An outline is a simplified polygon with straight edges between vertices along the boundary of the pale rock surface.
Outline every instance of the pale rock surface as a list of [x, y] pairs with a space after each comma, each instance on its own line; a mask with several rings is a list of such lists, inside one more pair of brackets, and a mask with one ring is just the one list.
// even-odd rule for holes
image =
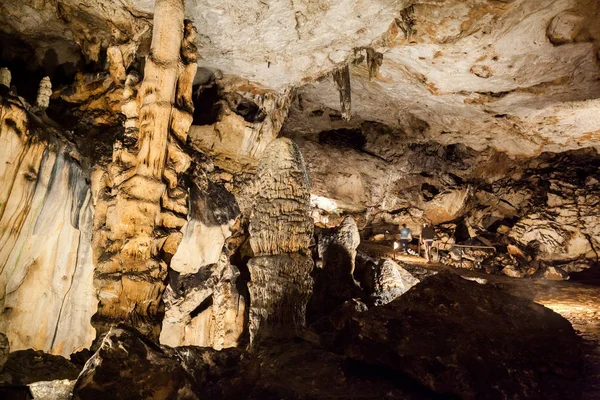
[[305, 166], [302, 154], [294, 142], [286, 137], [275, 140], [269, 145], [261, 158], [257, 173], [255, 205], [250, 218], [250, 244], [255, 255], [274, 255], [301, 251], [306, 252], [312, 236], [312, 220], [309, 216], [310, 198], [310, 179]]
[[240, 214], [239, 208], [234, 197], [221, 185], [209, 182], [206, 189], [202, 190], [197, 185], [192, 184], [190, 199], [190, 211], [187, 222], [182, 228], [183, 236], [176, 253], [174, 255], [170, 265], [171, 269], [183, 274], [196, 274], [201, 267], [218, 262], [226, 239], [231, 236], [230, 228]]
[[35, 400], [70, 400], [72, 397], [72, 392], [76, 381], [65, 379], [64, 380], [44, 381], [35, 382], [28, 385], [33, 395]]
[[50, 77], [46, 76], [40, 81], [38, 93], [36, 101], [36, 105], [40, 110], [44, 110], [48, 108], [50, 102], [50, 98], [52, 94], [52, 85], [50, 79]]
[[563, 280], [567, 280], [570, 278], [569, 277], [568, 273], [561, 269], [562, 268], [550, 266], [545, 269], [542, 276], [544, 279], [551, 280], [559, 281]]
[[5, 87], [10, 88], [11, 84], [12, 76], [10, 70], [7, 68], [0, 68], [0, 85], [4, 85]]
[[89, 321], [97, 306], [97, 297], [92, 283], [94, 270], [91, 245], [93, 210], [90, 189], [86, 174], [77, 160], [80, 156], [73, 146], [64, 144], [56, 133], [51, 131], [44, 132], [45, 140], [38, 136], [43, 132], [27, 130], [28, 117], [21, 103], [12, 98], [5, 98], [0, 108], [0, 182], [0, 245], [0, 305], [4, 311], [0, 316], [0, 330], [8, 336], [12, 351], [33, 348], [57, 354], [67, 355], [80, 348], [90, 346], [96, 334]]
[[162, 324], [160, 343], [171, 346], [179, 346], [190, 345], [216, 348], [218, 350], [229, 347], [235, 347], [241, 344], [241, 340], [246, 328], [246, 311], [247, 307], [245, 295], [239, 291], [239, 270], [229, 263], [227, 256], [221, 255], [220, 259], [213, 265], [203, 268], [194, 275], [179, 275], [173, 274], [163, 296], [166, 311]]
[[419, 280], [395, 262], [389, 259], [381, 260], [378, 266], [373, 272], [373, 291], [371, 295], [376, 306], [387, 304], [403, 294], [415, 285], [419, 283]]

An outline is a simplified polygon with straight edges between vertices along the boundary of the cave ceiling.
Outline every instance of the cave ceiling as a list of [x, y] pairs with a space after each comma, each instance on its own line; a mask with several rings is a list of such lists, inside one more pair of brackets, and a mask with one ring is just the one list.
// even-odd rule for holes
[[[417, 1], [371, 0], [286, 0], [258, 1], [187, 0], [186, 16], [193, 20], [198, 30], [199, 66], [203, 71], [219, 71], [246, 79], [256, 87], [280, 93], [293, 86], [297, 95], [283, 130], [287, 134], [308, 134], [328, 129], [358, 126], [365, 121], [379, 121], [415, 140], [462, 143], [477, 149], [491, 147], [514, 156], [533, 156], [546, 151], [557, 152], [584, 147], [600, 147], [600, 119], [596, 117], [600, 106], [600, 71], [598, 39], [600, 35], [600, 3], [595, 0], [441, 0]], [[34, 57], [41, 65], [51, 49], [56, 63], [102, 62], [102, 49], [116, 42], [134, 40], [150, 42], [152, 0], [59, 0], [3, 0], [0, 6], [1, 33], [30, 44], [35, 50]], [[349, 63], [352, 100], [351, 120], [339, 119], [340, 97], [330, 72]], [[379, 68], [366, 61], [368, 51], [382, 58]]]

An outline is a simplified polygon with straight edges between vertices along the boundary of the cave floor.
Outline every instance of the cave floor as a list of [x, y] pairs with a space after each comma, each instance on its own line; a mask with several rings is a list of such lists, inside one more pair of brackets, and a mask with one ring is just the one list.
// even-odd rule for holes
[[362, 242], [360, 249], [370, 255], [378, 257], [389, 257], [413, 267], [435, 271], [447, 270], [465, 277], [484, 279], [490, 284], [499, 286], [513, 295], [530, 299], [551, 309], [570, 321], [572, 325], [582, 339], [582, 349], [584, 361], [583, 367], [585, 382], [582, 400], [595, 400], [600, 399], [600, 280], [592, 281], [552, 281], [543, 279], [521, 278], [512, 278], [502, 275], [489, 275], [480, 271], [453, 268], [442, 264], [428, 263], [422, 258], [416, 256], [395, 254], [389, 247], [382, 244], [370, 242]]

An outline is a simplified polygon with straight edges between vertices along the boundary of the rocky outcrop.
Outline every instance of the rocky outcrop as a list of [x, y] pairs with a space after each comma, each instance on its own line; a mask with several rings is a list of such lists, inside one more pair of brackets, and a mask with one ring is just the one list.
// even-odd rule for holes
[[8, 339], [6, 335], [2, 333], [0, 333], [0, 370], [2, 369], [7, 360], [8, 356], [10, 352], [10, 345]]
[[356, 251], [360, 243], [360, 236], [356, 223], [352, 217], [348, 216], [343, 220], [341, 224], [330, 233], [320, 232], [318, 239], [318, 255], [320, 259], [318, 266], [315, 270], [314, 278], [315, 282], [313, 292], [308, 307], [307, 317], [310, 322], [329, 315], [337, 308], [346, 302], [354, 298], [364, 300], [365, 295], [354, 278]]
[[256, 185], [256, 196], [249, 227], [250, 245], [255, 256], [248, 263], [251, 279], [248, 285], [250, 296], [250, 337], [252, 342], [259, 334], [285, 334], [303, 327], [305, 323], [306, 304], [309, 298], [313, 283], [310, 274], [313, 268], [313, 262], [308, 249], [312, 234], [312, 221], [309, 215], [310, 201], [310, 183], [302, 155], [294, 142], [288, 139], [276, 139], [268, 147], [259, 164]]
[[0, 233], [0, 305], [3, 311], [0, 315], [0, 331], [5, 332], [13, 350], [33, 348], [67, 356], [76, 349], [89, 346], [96, 334], [89, 320], [96, 310], [97, 299], [93, 284], [93, 270], [91, 241], [93, 212], [88, 174], [80, 163], [81, 157], [76, 148], [64, 140], [59, 132], [50, 128], [26, 111], [28, 106], [15, 97], [0, 97]]
[[166, 310], [159, 342], [171, 346], [193, 345], [198, 346], [211, 347], [219, 350], [225, 348], [241, 345], [242, 337], [247, 328], [247, 302], [245, 294], [241, 289], [240, 271], [235, 266], [230, 264], [227, 255], [222, 255], [218, 262], [201, 268], [197, 273], [185, 275], [172, 272], [170, 281], [163, 296]]
[[218, 167], [237, 173], [249, 170], [255, 170], [260, 158], [269, 144], [277, 137], [286, 118], [294, 93], [289, 89], [276, 92], [230, 76], [214, 78], [196, 89], [194, 100], [198, 107], [204, 107], [203, 114], [197, 115], [189, 132], [190, 144], [196, 149], [212, 156]]
[[116, 399], [149, 398], [166, 400], [175, 398], [180, 399], [199, 399], [193, 390], [193, 381], [185, 370], [176, 359], [168, 354], [155, 344], [149, 341], [133, 329], [120, 325], [108, 331], [98, 350], [87, 362], [78, 378], [73, 391], [73, 399], [104, 399], [110, 397]]
[[75, 380], [80, 372], [80, 368], [61, 356], [50, 355], [41, 351], [35, 351], [30, 349], [16, 351], [9, 354], [3, 369], [0, 372], [0, 384], [5, 385], [26, 385], [38, 382], [46, 382], [60, 380]]
[[383, 365], [396, 371], [405, 373], [437, 392], [456, 395], [466, 399], [484, 399], [501, 397], [530, 399], [545, 398], [580, 398], [580, 362], [579, 339], [567, 320], [540, 305], [510, 295], [499, 289], [468, 281], [446, 271], [428, 278], [393, 302], [355, 315], [338, 338], [340, 347], [348, 357], [377, 365]]

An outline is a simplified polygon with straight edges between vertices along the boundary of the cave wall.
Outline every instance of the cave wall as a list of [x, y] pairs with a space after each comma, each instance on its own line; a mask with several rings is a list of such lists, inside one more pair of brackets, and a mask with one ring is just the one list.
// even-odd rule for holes
[[0, 330], [7, 335], [13, 350], [32, 348], [66, 356], [78, 349], [90, 346], [96, 333], [90, 321], [97, 308], [97, 299], [93, 284], [93, 271], [91, 240], [93, 213], [89, 177], [79, 164], [77, 151], [71, 145], [60, 140], [55, 133], [29, 127], [34, 123], [19, 100], [13, 97], [4, 97], [0, 106], [0, 235]]

